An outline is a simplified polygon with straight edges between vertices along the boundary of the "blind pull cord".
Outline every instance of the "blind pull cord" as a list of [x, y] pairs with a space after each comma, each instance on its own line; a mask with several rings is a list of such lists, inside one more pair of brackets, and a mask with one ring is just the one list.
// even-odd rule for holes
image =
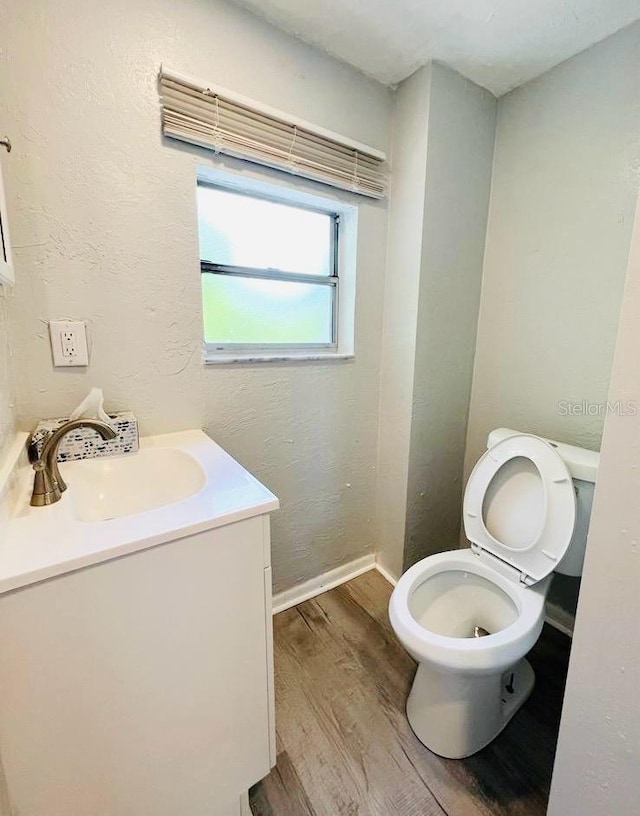
[[289, 150], [288, 157], [288, 165], [290, 168], [292, 173], [297, 173], [298, 164], [297, 160], [293, 155], [293, 150], [296, 143], [297, 135], [297, 127], [295, 124], [293, 127], [293, 134], [292, 139]]

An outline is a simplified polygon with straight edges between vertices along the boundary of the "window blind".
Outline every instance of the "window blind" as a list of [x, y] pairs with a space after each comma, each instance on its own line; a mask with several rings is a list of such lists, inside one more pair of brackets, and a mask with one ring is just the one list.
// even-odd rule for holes
[[385, 153], [305, 122], [216, 86], [204, 84], [162, 67], [160, 75], [163, 132], [166, 136], [274, 168], [377, 199], [384, 198], [387, 192], [388, 178]]

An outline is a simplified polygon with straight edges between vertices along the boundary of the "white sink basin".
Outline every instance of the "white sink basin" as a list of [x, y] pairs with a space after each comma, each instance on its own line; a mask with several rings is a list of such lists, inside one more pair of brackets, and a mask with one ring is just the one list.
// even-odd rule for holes
[[128, 516], [172, 504], [192, 496], [205, 486], [206, 478], [203, 469], [190, 454], [175, 448], [143, 448], [134, 454], [61, 463], [60, 471], [68, 486], [63, 498], [71, 503], [73, 514], [78, 521], [87, 522], [103, 521]]
[[278, 508], [278, 499], [250, 473], [199, 429], [141, 438], [139, 452], [120, 456], [61, 463], [61, 472], [68, 485], [60, 501], [45, 507], [33, 507], [29, 505], [34, 479], [33, 470], [27, 459], [27, 434], [17, 434], [0, 461], [0, 594], [66, 573], [132, 554], [165, 543], [268, 513]]

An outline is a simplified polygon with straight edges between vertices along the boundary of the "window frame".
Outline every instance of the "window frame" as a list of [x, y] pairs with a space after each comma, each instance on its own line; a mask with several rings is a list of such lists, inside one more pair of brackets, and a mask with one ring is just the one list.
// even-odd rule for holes
[[15, 277], [7, 213], [5, 192], [1, 165], [0, 168], [0, 286], [12, 287], [15, 283]]
[[199, 259], [201, 274], [226, 274], [267, 279], [290, 280], [319, 285], [330, 285], [334, 290], [332, 316], [332, 342], [300, 344], [274, 343], [203, 343], [205, 364], [253, 362], [276, 362], [308, 360], [345, 360], [354, 358], [356, 261], [358, 224], [358, 207], [352, 203], [353, 196], [331, 190], [331, 198], [316, 193], [317, 185], [300, 179], [283, 182], [279, 174], [271, 171], [258, 174], [252, 169], [243, 169], [238, 173], [217, 167], [196, 165], [196, 186], [208, 186], [230, 192], [327, 215], [333, 217], [331, 264], [332, 275], [325, 276], [241, 267], [228, 267]]

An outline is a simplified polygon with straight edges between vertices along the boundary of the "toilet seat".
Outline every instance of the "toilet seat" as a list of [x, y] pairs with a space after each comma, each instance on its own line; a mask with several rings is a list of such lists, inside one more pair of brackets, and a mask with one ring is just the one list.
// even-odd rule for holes
[[[518, 434], [505, 439], [488, 449], [477, 462], [468, 480], [463, 501], [463, 515], [466, 534], [475, 552], [496, 561], [496, 566], [512, 580], [532, 585], [551, 573], [567, 551], [574, 531], [576, 514], [576, 499], [572, 479], [564, 462], [549, 443], [534, 435]], [[494, 535], [486, 526], [489, 515], [492, 521], [491, 527], [501, 532]]]
[[[419, 662], [427, 660], [443, 669], [450, 671], [463, 671], [474, 674], [496, 673], [514, 664], [530, 650], [538, 639], [544, 620], [544, 603], [549, 579], [542, 580], [536, 587], [525, 587], [507, 579], [481, 560], [467, 548], [433, 554], [414, 565], [401, 576], [390, 598], [389, 614], [392, 627], [410, 654]], [[410, 599], [415, 590], [426, 581], [440, 573], [452, 571], [472, 573], [493, 583], [511, 599], [517, 610], [516, 620], [504, 629], [483, 638], [444, 636], [431, 631], [420, 624], [410, 612]]]

